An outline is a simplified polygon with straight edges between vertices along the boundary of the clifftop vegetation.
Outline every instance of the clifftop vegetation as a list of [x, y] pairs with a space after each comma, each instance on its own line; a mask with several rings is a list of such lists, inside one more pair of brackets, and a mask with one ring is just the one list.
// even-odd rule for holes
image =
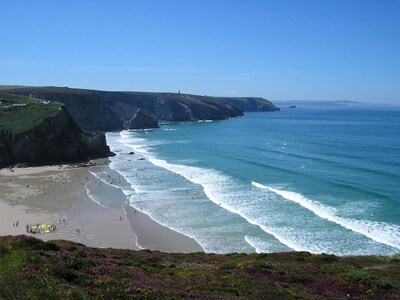
[[56, 241], [44, 242], [33, 237], [19, 236], [0, 237], [0, 299], [7, 299], [386, 299], [400, 299], [400, 257], [358, 257], [339, 257], [324, 254], [314, 255], [304, 252], [275, 253], [267, 254], [240, 254], [236, 253], [224, 255], [199, 253], [185, 254], [171, 254], [146, 250], [140, 251], [90, 248], [81, 244], [65, 241]]
[[60, 108], [64, 105], [60, 104], [62, 103], [52, 102], [45, 104], [33, 99], [27, 97], [14, 95], [0, 94], [0, 130], [8, 130], [15, 134], [25, 131], [42, 123], [45, 118], [52, 117], [59, 113]]

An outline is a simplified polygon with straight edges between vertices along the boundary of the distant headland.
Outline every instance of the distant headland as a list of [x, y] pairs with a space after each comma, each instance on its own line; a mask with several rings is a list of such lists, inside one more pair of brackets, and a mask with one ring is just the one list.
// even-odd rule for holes
[[17, 86], [0, 86], [0, 93], [21, 95], [49, 101], [56, 101], [65, 104], [65, 108], [74, 120], [82, 129], [92, 131], [109, 131], [127, 129], [157, 128], [159, 121], [169, 121], [176, 122], [202, 120], [221, 120], [239, 116], [248, 111], [280, 111], [277, 107], [266, 99], [254, 97], [221, 97], [203, 96], [178, 93], [161, 93], [121, 91], [121, 92], [70, 88], [66, 87], [39, 87]]
[[253, 97], [220, 97], [204, 96], [176, 93], [122, 92], [92, 90], [63, 87], [3, 86], [0, 89], [0, 167], [21, 163], [41, 165], [80, 161], [91, 158], [106, 157], [112, 154], [107, 146], [103, 132], [127, 129], [134, 129], [157, 128], [160, 121], [180, 122], [202, 120], [222, 120], [242, 116], [245, 111], [280, 111], [277, 107], [266, 99]]

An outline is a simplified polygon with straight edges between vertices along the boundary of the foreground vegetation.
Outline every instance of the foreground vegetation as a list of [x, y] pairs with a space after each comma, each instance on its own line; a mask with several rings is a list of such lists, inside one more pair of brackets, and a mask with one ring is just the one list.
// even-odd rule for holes
[[90, 248], [81, 244], [65, 241], [44, 242], [35, 238], [23, 236], [0, 237], [0, 299], [170, 299], [400, 299], [400, 257], [338, 257], [331, 255], [314, 255], [304, 252], [264, 254], [233, 254], [223, 255], [198, 253], [188, 254], [170, 254], [147, 250], [141, 251]]

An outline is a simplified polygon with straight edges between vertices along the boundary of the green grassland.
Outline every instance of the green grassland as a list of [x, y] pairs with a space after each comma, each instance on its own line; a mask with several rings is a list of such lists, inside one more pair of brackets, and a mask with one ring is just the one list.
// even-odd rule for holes
[[[42, 104], [35, 100], [28, 97], [5, 94], [0, 94], [0, 116], [0, 131], [3, 130], [9, 131], [14, 134], [17, 134], [28, 130], [40, 124], [45, 118], [57, 115], [62, 104], [56, 102], [52, 102], [48, 104]], [[6, 106], [10, 106], [13, 104], [26, 104], [26, 107], [15, 108]]]
[[357, 256], [353, 257], [339, 257], [324, 254], [315, 255], [305, 252], [275, 253], [267, 254], [240, 254], [236, 253], [224, 255], [199, 253], [183, 254], [171, 254], [148, 250], [138, 251], [127, 250], [90, 248], [80, 244], [61, 240], [45, 242], [32, 237], [20, 236], [0, 237], [0, 299], [400, 299], [400, 257]]

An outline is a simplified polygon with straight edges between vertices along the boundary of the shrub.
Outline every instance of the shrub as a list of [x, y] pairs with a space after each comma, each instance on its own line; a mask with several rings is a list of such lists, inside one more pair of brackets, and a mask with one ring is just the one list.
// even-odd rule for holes
[[77, 273], [73, 270], [69, 269], [65, 267], [59, 266], [55, 266], [52, 270], [53, 275], [61, 279], [63, 279], [69, 282], [71, 282], [78, 278], [78, 277]]
[[46, 249], [55, 251], [59, 251], [60, 249], [60, 247], [56, 244], [53, 242], [47, 241], [49, 242], [44, 243], [46, 244]]
[[10, 250], [8, 245], [4, 244], [5, 243], [0, 243], [0, 255], [6, 254], [9, 253]]
[[393, 288], [393, 285], [389, 282], [385, 280], [376, 277], [364, 271], [360, 270], [356, 270], [346, 273], [346, 277], [352, 280], [358, 281], [359, 282], [367, 286], [380, 289], [389, 289]]

